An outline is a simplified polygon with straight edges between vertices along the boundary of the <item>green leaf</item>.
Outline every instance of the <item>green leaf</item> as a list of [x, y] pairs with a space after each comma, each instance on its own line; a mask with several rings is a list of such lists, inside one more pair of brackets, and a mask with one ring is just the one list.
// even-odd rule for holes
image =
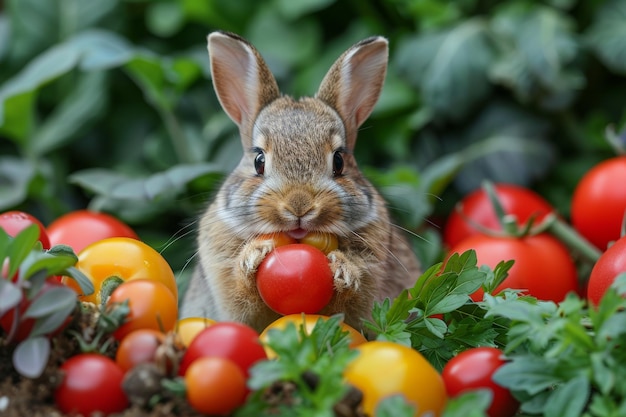
[[493, 380], [497, 383], [510, 389], [518, 391], [523, 391], [531, 395], [537, 394], [547, 389], [560, 382], [560, 378], [555, 371], [555, 362], [546, 360], [532, 355], [519, 355], [512, 358], [512, 361], [505, 364], [496, 371], [493, 376]]
[[423, 34], [401, 43], [397, 56], [398, 69], [422, 92], [424, 102], [439, 117], [455, 120], [462, 120], [491, 92], [491, 85], [488, 78], [488, 70], [494, 58], [494, 50], [488, 35], [486, 24], [483, 20], [477, 18], [466, 20], [451, 28], [443, 31]]
[[23, 265], [32, 253], [36, 253], [33, 250], [38, 240], [40, 232], [38, 226], [34, 224], [31, 224], [16, 235], [9, 249], [8, 258], [9, 256], [9, 265], [8, 276], [12, 277], [17, 273], [18, 269], [22, 268], [20, 271], [20, 278], [23, 272]]
[[610, 0], [603, 3], [594, 17], [591, 25], [585, 34], [585, 40], [590, 47], [605, 65], [613, 71], [619, 74], [626, 74], [626, 4], [620, 0]]
[[546, 107], [563, 108], [570, 104], [576, 92], [585, 82], [584, 75], [575, 62], [578, 55], [579, 45], [574, 33], [574, 24], [568, 16], [551, 8], [539, 5], [532, 7], [517, 2], [503, 8], [493, 17], [492, 28], [496, 38], [500, 44], [501, 54], [491, 71], [491, 76], [493, 80], [512, 89], [520, 101], [540, 100]]
[[105, 76], [104, 72], [89, 72], [79, 78], [74, 89], [58, 105], [53, 112], [35, 132], [30, 139], [31, 148], [35, 155], [44, 155], [71, 142], [76, 134], [80, 132], [94, 120], [106, 108], [107, 96], [101, 93], [106, 90]]
[[284, 0], [275, 0], [274, 2], [279, 13], [289, 20], [296, 20], [307, 14], [321, 10], [328, 7], [333, 4], [337, 0], [302, 0], [298, 1]]
[[27, 338], [18, 345], [13, 353], [13, 364], [17, 372], [28, 378], [37, 378], [42, 374], [48, 361], [50, 350], [50, 342], [48, 338], [44, 337], [36, 337], [32, 338]]
[[17, 206], [23, 202], [27, 198], [30, 185], [36, 174], [36, 168], [30, 160], [21, 159], [7, 156], [5, 157], [0, 157], [0, 211], [4, 211]]
[[97, 194], [101, 194], [113, 199], [152, 201], [159, 198], [176, 195], [181, 192], [189, 182], [204, 175], [222, 172], [214, 163], [200, 163], [198, 164], [180, 164], [162, 172], [156, 173], [144, 178], [134, 178], [109, 170], [95, 168], [76, 172], [70, 176], [69, 181]]
[[590, 384], [588, 379], [584, 376], [579, 376], [563, 384], [556, 387], [550, 396], [545, 408], [544, 417], [576, 417], [581, 416], [589, 398], [590, 392]]
[[0, 279], [0, 317], [4, 316], [4, 313], [18, 305], [22, 298], [23, 297], [21, 289], [14, 283], [7, 279]]
[[54, 287], [47, 290], [36, 297], [28, 308], [24, 313], [24, 317], [40, 318], [49, 315], [58, 311], [65, 311], [69, 308], [72, 309], [76, 304], [76, 293], [69, 287], [62, 286], [60, 287]]
[[179, 31], [185, 23], [183, 6], [178, 2], [156, 2], [148, 5], [146, 16], [146, 25], [155, 35], [163, 37], [170, 37]]
[[[408, 402], [404, 396], [400, 394], [389, 396], [380, 401], [376, 407], [374, 417], [412, 417], [416, 415], [416, 406]], [[419, 411], [419, 403], [417, 408]]]
[[442, 417], [488, 417], [486, 411], [489, 407], [491, 403], [493, 395], [491, 390], [485, 389], [478, 389], [463, 393], [463, 394], [450, 398], [446, 404]]

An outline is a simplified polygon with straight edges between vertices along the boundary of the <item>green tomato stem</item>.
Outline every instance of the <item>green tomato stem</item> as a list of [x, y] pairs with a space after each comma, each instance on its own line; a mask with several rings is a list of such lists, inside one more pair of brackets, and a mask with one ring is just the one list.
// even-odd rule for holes
[[602, 252], [581, 235], [572, 227], [566, 223], [557, 216], [553, 214], [551, 214], [544, 219], [544, 224], [547, 226], [545, 230], [553, 235], [569, 247], [582, 255], [590, 262], [595, 263], [602, 253]]

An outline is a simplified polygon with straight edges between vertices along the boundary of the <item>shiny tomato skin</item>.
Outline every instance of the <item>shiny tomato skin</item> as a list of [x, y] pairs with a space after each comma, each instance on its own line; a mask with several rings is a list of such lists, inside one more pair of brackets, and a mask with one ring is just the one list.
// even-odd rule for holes
[[117, 340], [121, 340], [131, 332], [140, 329], [151, 329], [166, 332], [174, 329], [178, 316], [178, 306], [176, 298], [163, 283], [149, 279], [134, 279], [136, 280], [122, 282], [111, 294], [106, 304], [122, 303], [127, 300], [130, 312], [124, 324], [114, 331], [113, 335]]
[[122, 381], [124, 373], [113, 360], [100, 354], [90, 353], [75, 355], [59, 366], [63, 376], [60, 383], [56, 389], [54, 395], [56, 405], [63, 413], [72, 414], [80, 414], [86, 416], [98, 411], [105, 415], [120, 412], [128, 407], [129, 402], [122, 388]]
[[219, 322], [203, 330], [194, 338], [186, 350], [180, 363], [179, 375], [184, 376], [186, 371], [193, 361], [201, 357], [210, 356], [220, 357], [230, 359], [240, 367], [246, 378], [249, 376], [249, 368], [255, 363], [260, 360], [267, 359], [265, 351], [259, 339], [259, 335], [255, 330], [248, 326], [237, 322]]
[[626, 192], [624, 192], [626, 180], [626, 156], [619, 156], [604, 161], [596, 165], [587, 172], [578, 183], [574, 191], [571, 206], [571, 218], [572, 224], [576, 230], [598, 248], [602, 250], [606, 250], [610, 242], [617, 240], [620, 236], [621, 225], [626, 211]]
[[142, 363], [154, 363], [156, 360], [157, 349], [164, 343], [165, 338], [165, 334], [159, 331], [152, 329], [137, 329], [127, 334], [121, 341], [116, 351], [115, 361], [122, 370], [126, 372], [138, 365]]
[[64, 244], [72, 247], [75, 253], [79, 253], [90, 244], [106, 238], [117, 237], [126, 237], [136, 239], [140, 239], [131, 227], [115, 217], [106, 213], [98, 212], [87, 210], [77, 210], [61, 216], [48, 225], [47, 232], [52, 245]]
[[[493, 268], [501, 261], [507, 261], [513, 259], [515, 262], [504, 282], [496, 289], [495, 293], [507, 288], [524, 290], [524, 293], [542, 300], [562, 301], [569, 292], [578, 292], [579, 288], [576, 267], [566, 247], [559, 241], [550, 235], [544, 233], [520, 238], [512, 237], [497, 237], [482, 235], [476, 235], [468, 237], [451, 249], [449, 253], [462, 253], [470, 249], [475, 249], [479, 266], [485, 264]], [[474, 301], [482, 301], [484, 291], [480, 289], [470, 296]]]
[[0, 214], [0, 228], [4, 229], [7, 234], [14, 237], [21, 231], [32, 224], [38, 225], [39, 231], [39, 236], [38, 240], [42, 243], [43, 249], [50, 249], [51, 245], [50, 240], [45, 227], [39, 219], [27, 213], [20, 211], [10, 211]]
[[258, 268], [256, 276], [257, 288], [261, 297], [268, 307], [278, 313], [284, 315], [299, 313], [314, 314], [323, 309], [330, 301], [334, 292], [333, 276], [326, 255], [318, 249], [312, 246], [298, 243], [278, 247], [268, 254]]
[[178, 300], [178, 289], [174, 273], [168, 263], [160, 253], [145, 243], [132, 238], [122, 237], [114, 237], [98, 241], [88, 246], [79, 253], [76, 267], [88, 277], [94, 285], [94, 293], [89, 295], [81, 295], [81, 289], [75, 281], [63, 276], [63, 282], [77, 292], [81, 301], [94, 303], [99, 306], [105, 301], [108, 294], [106, 289], [108, 280], [113, 277], [116, 283], [147, 278], [163, 283]]
[[216, 323], [216, 321], [212, 319], [203, 317], [186, 317], [178, 320], [175, 326], [175, 331], [177, 334], [179, 339], [183, 346], [188, 347], [192, 340], [203, 330]]
[[376, 408], [382, 400], [390, 396], [402, 394], [406, 400], [418, 408], [415, 416], [430, 416], [437, 417], [442, 415], [447, 399], [445, 387], [441, 376], [433, 366], [418, 352], [410, 347], [387, 341], [372, 341], [359, 345], [355, 349], [360, 354], [346, 366], [344, 373], [346, 381], [360, 390], [363, 394], [362, 410], [368, 415], [374, 416]]
[[[498, 231], [502, 229], [487, 193], [482, 188], [472, 192], [464, 197], [459, 204], [458, 208], [461, 212], [455, 210], [450, 214], [444, 227], [443, 241], [449, 249], [467, 237], [482, 233], [471, 224], [476, 224], [486, 229]], [[505, 212], [515, 216], [519, 225], [527, 223], [531, 216], [535, 216], [536, 225], [555, 209], [541, 196], [532, 190], [512, 184], [498, 183], [494, 185], [496, 194]]]
[[598, 305], [607, 289], [611, 286], [617, 276], [622, 273], [626, 272], [626, 236], [619, 239], [604, 252], [596, 262], [591, 272], [587, 287], [587, 299], [594, 305]]
[[488, 417], [511, 417], [515, 415], [519, 407], [519, 403], [508, 389], [497, 384], [493, 380], [493, 375], [506, 361], [503, 357], [503, 352], [494, 347], [478, 347], [468, 349], [453, 357], [444, 367], [442, 374], [447, 393], [452, 398], [465, 392], [483, 388], [491, 390], [493, 396], [491, 405], [487, 411]]
[[230, 415], [240, 406], [244, 403], [247, 393], [246, 378], [239, 366], [229, 359], [221, 357], [200, 357], [191, 363], [184, 376], [187, 402], [198, 412], [214, 416], [223, 416]]

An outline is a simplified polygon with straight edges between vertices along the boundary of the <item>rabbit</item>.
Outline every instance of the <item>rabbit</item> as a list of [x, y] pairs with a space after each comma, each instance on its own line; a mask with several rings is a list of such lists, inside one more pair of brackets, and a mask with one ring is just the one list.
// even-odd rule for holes
[[379, 97], [387, 70], [388, 42], [384, 37], [370, 37], [355, 44], [341, 55], [326, 74], [315, 96], [296, 99], [281, 94], [276, 81], [260, 54], [248, 41], [233, 33], [218, 31], [208, 35], [208, 48], [213, 85], [222, 108], [238, 127], [244, 152], [240, 163], [225, 180], [213, 201], [200, 218], [197, 239], [198, 261], [181, 306], [181, 317], [200, 315], [221, 321], [238, 321], [260, 331], [281, 316], [265, 306], [256, 287], [255, 272], [264, 258], [274, 248], [271, 240], [255, 239], [262, 234], [285, 232], [295, 237], [311, 231], [332, 233], [338, 237], [338, 248], [327, 255], [334, 282], [334, 294], [330, 302], [320, 313], [326, 315], [343, 313], [345, 323], [362, 330], [362, 319], [370, 317], [374, 302], [397, 296], [403, 289], [412, 286], [420, 271], [420, 265], [407, 240], [392, 223], [384, 200], [359, 170], [353, 154], [358, 129], [368, 117]]

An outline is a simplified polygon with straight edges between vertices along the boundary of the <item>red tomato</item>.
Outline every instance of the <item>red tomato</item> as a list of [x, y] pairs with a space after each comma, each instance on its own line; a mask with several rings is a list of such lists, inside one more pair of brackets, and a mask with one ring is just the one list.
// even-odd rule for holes
[[208, 356], [213, 356], [230, 359], [239, 366], [242, 371], [247, 378], [249, 374], [249, 369], [255, 362], [267, 358], [265, 351], [259, 339], [259, 335], [255, 330], [248, 326], [240, 323], [230, 322], [218, 322], [203, 330], [193, 339], [185, 352], [180, 364], [179, 375], [184, 375], [191, 363], [198, 358]]
[[140, 329], [151, 329], [166, 332], [174, 329], [178, 316], [178, 310], [176, 297], [171, 292], [163, 283], [149, 279], [135, 279], [135, 280], [123, 282], [112, 292], [106, 304], [121, 303], [128, 299], [130, 312], [125, 323], [116, 330], [113, 334], [117, 340], [121, 340], [132, 331]]
[[221, 357], [200, 357], [191, 363], [184, 376], [186, 391], [186, 397], [190, 405], [198, 412], [210, 415], [230, 415], [235, 409], [243, 404], [247, 394], [246, 379], [241, 369], [231, 360]]
[[626, 212], [626, 194], [624, 186], [626, 182], [626, 156], [612, 158], [600, 163], [587, 172], [577, 184], [572, 200], [571, 209], [571, 220], [575, 229], [597, 247], [604, 251], [610, 242], [617, 240], [620, 236], [621, 225]]
[[[453, 211], [450, 215], [445, 226], [443, 239], [448, 248], [452, 247], [468, 236], [480, 233], [472, 224], [476, 224], [484, 228], [499, 231], [501, 227], [491, 202], [485, 190], [481, 188], [469, 194], [462, 199], [457, 210]], [[530, 189], [510, 184], [494, 184], [496, 194], [505, 212], [515, 216], [519, 225], [527, 223], [531, 216], [535, 216], [535, 221], [539, 222], [548, 214], [554, 211], [553, 207], [542, 197]]]
[[604, 252], [597, 261], [592, 270], [590, 276], [587, 286], [587, 297], [593, 304], [597, 305], [600, 301], [606, 291], [620, 273], [626, 272], [626, 236], [619, 239]]
[[[578, 290], [577, 271], [567, 249], [560, 241], [548, 234], [539, 234], [521, 238], [511, 237], [494, 237], [483, 235], [476, 235], [468, 237], [451, 249], [450, 253], [462, 253], [470, 249], [475, 249], [479, 265], [486, 264], [493, 269], [499, 262], [513, 259], [515, 263], [509, 271], [509, 275], [501, 285], [497, 288], [496, 292], [508, 288], [525, 290], [526, 293], [542, 300], [562, 301], [567, 293]], [[472, 299], [476, 301], [482, 300], [484, 292], [480, 289], [472, 295]]]
[[45, 228], [39, 220], [33, 216], [27, 213], [19, 211], [11, 211], [0, 214], [0, 228], [4, 229], [6, 233], [11, 236], [15, 236], [26, 227], [32, 224], [36, 224], [39, 228], [39, 241], [42, 243], [43, 249], [51, 249], [50, 240]]
[[501, 351], [493, 347], [479, 347], [466, 350], [453, 357], [444, 367], [442, 374], [447, 393], [451, 398], [468, 391], [484, 388], [491, 390], [493, 395], [492, 402], [486, 413], [491, 417], [509, 417], [515, 415], [519, 407], [519, 403], [512, 395], [508, 389], [495, 383], [492, 378], [494, 373], [506, 362]]
[[124, 373], [112, 359], [99, 354], [88, 353], [73, 356], [61, 365], [60, 369], [63, 373], [63, 377], [54, 394], [56, 406], [64, 413], [80, 414], [87, 416], [95, 412], [100, 412], [105, 414], [120, 412], [128, 407], [129, 402], [121, 386]]
[[86, 210], [80, 210], [68, 213], [58, 218], [48, 225], [47, 232], [52, 245], [64, 244], [73, 248], [74, 252], [79, 253], [87, 246], [100, 240], [113, 237], [126, 237], [135, 239], [139, 239], [136, 233], [127, 225], [118, 219], [108, 214]]
[[137, 365], [143, 363], [151, 363], [155, 362], [157, 350], [163, 343], [165, 339], [165, 334], [159, 331], [151, 329], [139, 329], [131, 332], [122, 339], [117, 349], [115, 360], [119, 367], [125, 372], [133, 368]]
[[291, 244], [278, 247], [268, 254], [258, 268], [256, 276], [257, 287], [262, 299], [271, 309], [280, 314], [285, 315], [299, 313], [314, 314], [324, 308], [329, 302], [333, 295], [333, 276], [326, 255], [318, 249], [312, 246], [304, 244]]

